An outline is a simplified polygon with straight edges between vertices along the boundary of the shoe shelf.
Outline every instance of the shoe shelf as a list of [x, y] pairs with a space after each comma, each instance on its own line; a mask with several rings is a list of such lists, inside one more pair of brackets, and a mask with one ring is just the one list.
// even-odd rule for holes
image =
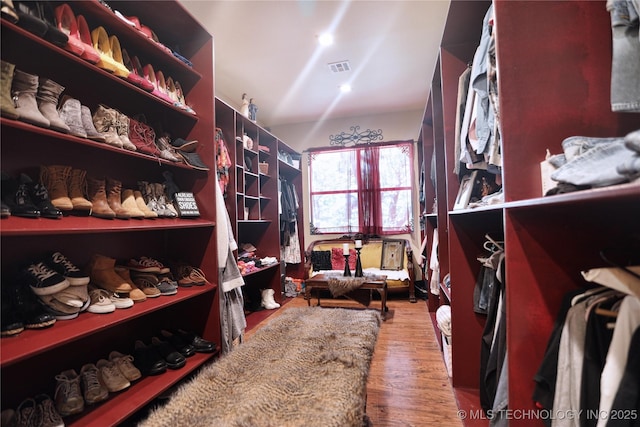
[[[30, 69], [37, 68], [36, 63], [40, 62], [49, 63], [56, 66], [50, 67], [46, 76], [67, 87], [66, 94], [76, 85], [85, 81], [72, 82], [70, 76], [76, 77], [88, 72], [100, 77], [104, 84], [101, 91], [100, 85], [94, 85], [92, 92], [99, 94], [105, 91], [105, 95], [108, 95], [111, 87], [119, 97], [123, 90], [127, 90], [129, 101], [136, 100], [131, 96], [131, 92], [136, 93], [141, 100], [134, 102], [128, 108], [139, 111], [144, 111], [148, 109], [147, 105], [150, 101], [170, 110], [175, 114], [195, 123], [198, 119], [196, 115], [191, 114], [180, 108], [170, 104], [122, 78], [110, 73], [70, 52], [51, 43], [46, 40], [23, 29], [12, 23], [2, 19], [3, 51], [7, 51], [5, 44], [11, 43], [15, 37], [20, 38], [20, 42], [26, 49], [15, 56], [3, 53], [3, 59], [15, 64], [17, 69]], [[186, 93], [202, 77], [195, 73], [190, 79], [180, 81]], [[109, 105], [117, 103], [118, 99], [110, 100], [104, 95], [101, 102]], [[194, 73], [191, 68], [187, 67], [187, 75]], [[175, 57], [164, 54], [163, 59]], [[80, 98], [84, 105], [86, 98]], [[82, 96], [90, 94], [85, 91]], [[186, 83], [182, 81], [189, 82], [189, 87]], [[59, 67], [62, 63], [65, 67]], [[29, 51], [29, 55], [24, 54]]]
[[114, 312], [106, 314], [95, 314], [87, 312], [80, 313], [78, 318], [70, 320], [59, 320], [52, 327], [41, 330], [33, 330], [27, 329], [14, 337], [0, 339], [0, 350], [2, 354], [1, 365], [3, 369], [13, 364], [77, 340], [88, 335], [95, 334], [106, 329], [115, 327], [131, 320], [162, 309], [167, 307], [214, 291], [218, 285], [206, 284], [207, 285], [188, 288], [181, 287], [175, 295], [150, 298], [127, 309], [118, 309]]
[[65, 419], [67, 427], [102, 427], [106, 425], [117, 425], [121, 423], [151, 402], [158, 394], [164, 392], [179, 381], [217, 356], [219, 350], [213, 353], [198, 353], [188, 358], [185, 366], [177, 370], [168, 370], [164, 373], [156, 376], [148, 376], [134, 383], [127, 389], [112, 396], [105, 402], [85, 409], [81, 418], [71, 418]]

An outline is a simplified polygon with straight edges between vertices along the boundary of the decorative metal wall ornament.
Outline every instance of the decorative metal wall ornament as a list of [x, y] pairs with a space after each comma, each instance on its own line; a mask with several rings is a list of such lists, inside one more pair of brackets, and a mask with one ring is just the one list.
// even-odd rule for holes
[[359, 133], [360, 126], [350, 126], [351, 133], [342, 132], [336, 135], [330, 135], [330, 145], [337, 145], [346, 146], [352, 144], [367, 144], [379, 140], [383, 140], [382, 129], [374, 130], [368, 129]]

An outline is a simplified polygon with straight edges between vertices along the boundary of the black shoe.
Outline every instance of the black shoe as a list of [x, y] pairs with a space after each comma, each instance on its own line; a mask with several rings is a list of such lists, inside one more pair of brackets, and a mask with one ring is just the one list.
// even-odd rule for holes
[[54, 44], [60, 47], [64, 47], [67, 45], [69, 38], [67, 34], [57, 28], [56, 23], [55, 12], [50, 1], [38, 1], [36, 4], [39, 18], [47, 24], [47, 31], [44, 36], [45, 39]]
[[156, 337], [152, 337], [152, 345], [157, 351], [164, 359], [166, 363], [168, 368], [173, 369], [178, 369], [183, 367], [186, 363], [186, 358], [181, 354], [166, 341], [161, 340]]
[[215, 351], [217, 347], [215, 342], [208, 341], [197, 335], [191, 332], [180, 329], [172, 332], [178, 336], [184, 341], [191, 344], [195, 349], [196, 352], [205, 353], [211, 353]]
[[56, 219], [62, 218], [63, 214], [62, 211], [55, 207], [50, 200], [46, 187], [40, 183], [35, 183], [27, 174], [21, 173], [19, 183], [25, 186], [32, 201], [40, 213], [41, 217]]
[[2, 173], [1, 180], [1, 188], [3, 200], [9, 207], [12, 215], [31, 218], [37, 218], [40, 216], [40, 212], [29, 196], [29, 192], [26, 186], [21, 184], [15, 179], [7, 174]]
[[133, 363], [141, 372], [144, 376], [158, 375], [164, 373], [167, 369], [167, 365], [165, 361], [155, 348], [148, 346], [140, 340], [137, 340], [132, 355], [134, 359]]
[[2, 287], [1, 308], [1, 337], [18, 335], [25, 329], [21, 314], [17, 311], [16, 307], [12, 304], [9, 291]]
[[47, 33], [48, 27], [47, 23], [40, 19], [37, 9], [35, 6], [35, 2], [19, 1], [17, 0], [13, 2], [19, 19], [17, 25], [42, 38]]
[[26, 329], [40, 329], [52, 326], [56, 321], [55, 317], [47, 312], [33, 292], [29, 288], [27, 284], [23, 283], [18, 280], [12, 279], [9, 283], [3, 284], [3, 289], [6, 289], [7, 295], [13, 310], [17, 312], [23, 324]]
[[185, 357], [190, 357], [195, 354], [195, 350], [194, 346], [186, 342], [178, 336], [166, 330], [162, 330], [161, 333], [163, 339], [167, 341], [177, 350]]
[[175, 150], [186, 152], [193, 152], [197, 148], [198, 142], [197, 140], [193, 140], [187, 141], [182, 138], [178, 138], [174, 140], [170, 140], [170, 144], [172, 145]]
[[175, 151], [184, 159], [185, 163], [194, 169], [205, 171], [210, 171], [209, 167], [205, 164], [196, 152], [190, 152], [192, 153], [181, 151]]

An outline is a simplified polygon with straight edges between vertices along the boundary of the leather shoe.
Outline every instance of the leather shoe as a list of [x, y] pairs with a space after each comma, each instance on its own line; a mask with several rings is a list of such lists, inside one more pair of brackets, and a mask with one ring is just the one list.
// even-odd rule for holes
[[168, 367], [162, 356], [158, 353], [154, 347], [147, 346], [144, 342], [138, 339], [135, 343], [133, 354], [134, 360], [134, 365], [141, 371], [143, 375], [156, 375], [164, 373]]
[[152, 337], [152, 345], [157, 351], [164, 359], [168, 368], [173, 369], [178, 369], [186, 365], [186, 358], [181, 354], [166, 341], [161, 340], [157, 337]]
[[191, 332], [180, 329], [173, 332], [184, 340], [183, 341], [190, 343], [194, 347], [196, 352], [205, 353], [210, 353], [215, 351], [217, 346], [215, 342], [208, 341], [197, 335]]
[[186, 342], [178, 336], [166, 330], [162, 330], [161, 333], [163, 339], [167, 341], [177, 350], [184, 356], [187, 357], [193, 356], [195, 354], [195, 350], [194, 346]]

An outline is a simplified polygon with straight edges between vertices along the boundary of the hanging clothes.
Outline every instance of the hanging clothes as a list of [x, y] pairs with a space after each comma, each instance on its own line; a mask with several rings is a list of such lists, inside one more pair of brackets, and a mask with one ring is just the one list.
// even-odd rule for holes
[[229, 171], [232, 164], [226, 143], [224, 139], [222, 130], [216, 127], [215, 132], [216, 154], [216, 171], [220, 188], [225, 199], [227, 195], [227, 189], [230, 178]]

